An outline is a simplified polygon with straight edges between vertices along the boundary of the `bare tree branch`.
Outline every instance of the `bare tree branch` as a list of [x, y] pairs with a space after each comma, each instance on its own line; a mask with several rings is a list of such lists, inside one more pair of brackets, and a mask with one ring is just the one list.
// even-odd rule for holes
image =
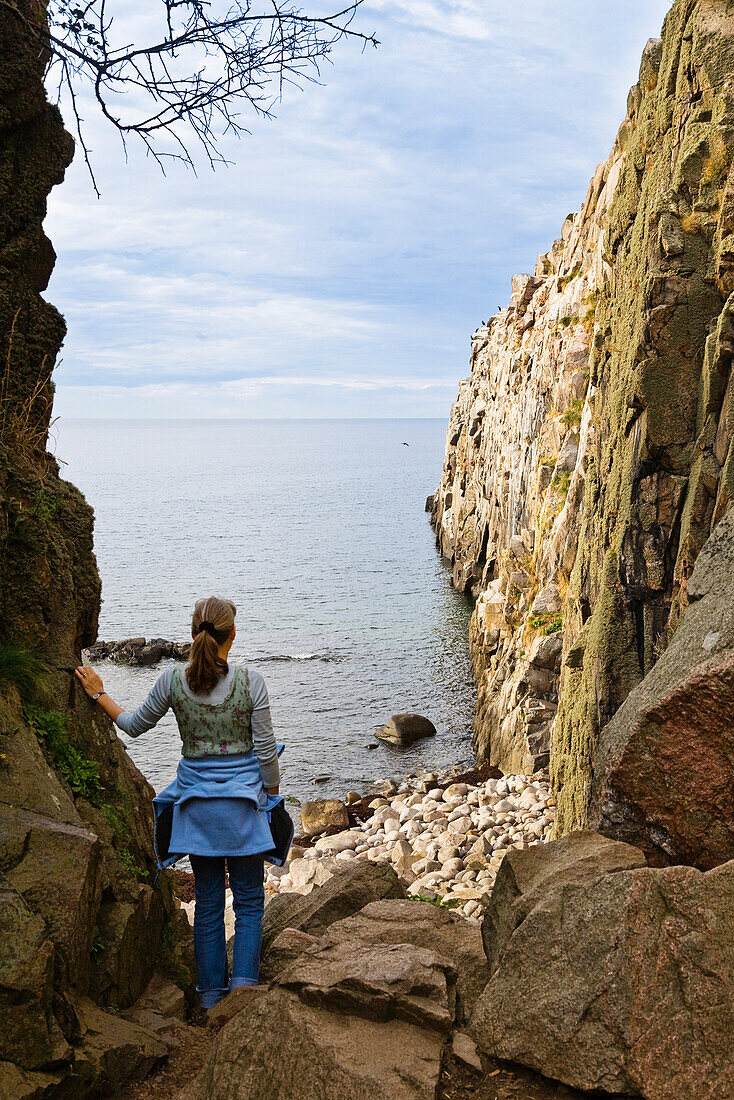
[[37, 10], [19, 0], [0, 0], [0, 8], [12, 14], [37, 36], [48, 57], [47, 76], [58, 98], [67, 98], [85, 160], [97, 191], [78, 107], [80, 90], [90, 88], [102, 113], [120, 133], [125, 149], [128, 135], [137, 136], [164, 171], [166, 159], [178, 159], [194, 169], [193, 146], [199, 144], [210, 166], [226, 163], [218, 145], [225, 134], [242, 135], [249, 132], [241, 115], [243, 108], [270, 118], [286, 84], [301, 87], [305, 81], [319, 81], [322, 63], [329, 61], [332, 49], [342, 38], [377, 47], [376, 36], [356, 30], [352, 23], [363, 0], [350, 0], [337, 11], [322, 15], [308, 15], [290, 0], [262, 0], [262, 7], [249, 0], [156, 0], [147, 0], [160, 19], [160, 34], [143, 44], [118, 39], [116, 23], [106, 0], [49, 0], [47, 20], [35, 24], [30, 13]]

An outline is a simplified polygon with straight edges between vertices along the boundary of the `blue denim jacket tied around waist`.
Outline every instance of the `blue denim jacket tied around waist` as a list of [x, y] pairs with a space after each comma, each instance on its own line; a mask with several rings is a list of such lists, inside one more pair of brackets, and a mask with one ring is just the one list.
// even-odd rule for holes
[[[159, 869], [171, 866], [186, 855], [219, 856], [262, 855], [269, 861], [281, 866], [286, 859], [293, 833], [292, 824], [289, 831], [283, 796], [268, 795], [264, 788], [257, 758], [253, 751], [227, 756], [213, 756], [196, 759], [180, 758], [175, 780], [153, 799], [155, 820], [154, 833], [155, 851]], [[277, 845], [271, 830], [270, 819], [274, 810], [278, 818]], [[278, 745], [278, 755], [283, 751], [284, 745]]]

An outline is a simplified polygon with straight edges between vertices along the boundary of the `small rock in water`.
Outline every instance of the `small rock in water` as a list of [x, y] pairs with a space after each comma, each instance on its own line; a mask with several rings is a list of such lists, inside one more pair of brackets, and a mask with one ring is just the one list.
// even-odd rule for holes
[[412, 713], [404, 713], [393, 715], [388, 723], [380, 728], [376, 733], [376, 738], [401, 746], [407, 746], [422, 738], [436, 735], [436, 728], [430, 720], [420, 715]]

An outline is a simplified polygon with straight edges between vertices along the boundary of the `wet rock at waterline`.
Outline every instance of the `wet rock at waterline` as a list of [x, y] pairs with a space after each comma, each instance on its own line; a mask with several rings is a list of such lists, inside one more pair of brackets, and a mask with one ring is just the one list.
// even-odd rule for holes
[[159, 638], [152, 639], [148, 643], [144, 637], [136, 637], [112, 642], [99, 641], [84, 652], [84, 657], [92, 663], [109, 659], [115, 663], [133, 666], [152, 666], [164, 659], [187, 660], [191, 650], [191, 642], [177, 643]]
[[420, 715], [412, 713], [402, 713], [391, 716], [390, 721], [377, 730], [375, 736], [379, 739], [400, 746], [409, 746], [418, 740], [436, 735], [436, 728], [430, 720]]

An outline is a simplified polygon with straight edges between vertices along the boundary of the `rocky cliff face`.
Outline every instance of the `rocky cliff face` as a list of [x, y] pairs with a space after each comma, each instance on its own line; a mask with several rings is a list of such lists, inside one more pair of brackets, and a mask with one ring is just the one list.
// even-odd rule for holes
[[509, 771], [530, 771], [549, 762], [558, 798], [558, 832], [585, 824], [591, 790], [592, 756], [601, 730], [665, 650], [688, 601], [687, 584], [700, 548], [734, 497], [734, 384], [731, 369], [734, 333], [734, 13], [730, 5], [701, 0], [676, 0], [665, 22], [661, 39], [649, 42], [610, 158], [597, 169], [580, 212], [567, 218], [560, 237], [531, 274], [514, 277], [510, 304], [472, 336], [471, 369], [451, 413], [444, 470], [431, 514], [440, 547], [453, 564], [454, 584], [477, 598], [469, 637], [479, 696], [473, 739], [479, 756]]
[[21, 20], [6, 12], [0, 22], [0, 342], [0, 851], [0, 1092], [4, 1096], [48, 1095], [72, 1077], [76, 1096], [113, 1086], [116, 1074], [145, 1069], [166, 1051], [152, 1034], [99, 1009], [99, 1005], [125, 1010], [140, 996], [175, 938], [176, 909], [165, 882], [153, 890], [151, 788], [129, 760], [110, 723], [80, 691], [72, 674], [82, 647], [95, 640], [101, 588], [92, 547], [92, 511], [78, 491], [60, 478], [58, 464], [46, 451], [53, 393], [51, 374], [66, 330], [62, 317], [42, 296], [56, 259], [42, 228], [48, 191], [62, 180], [74, 149], [57, 110], [47, 103], [42, 81], [45, 58], [28, 26], [44, 17], [41, 4], [20, 3]]

